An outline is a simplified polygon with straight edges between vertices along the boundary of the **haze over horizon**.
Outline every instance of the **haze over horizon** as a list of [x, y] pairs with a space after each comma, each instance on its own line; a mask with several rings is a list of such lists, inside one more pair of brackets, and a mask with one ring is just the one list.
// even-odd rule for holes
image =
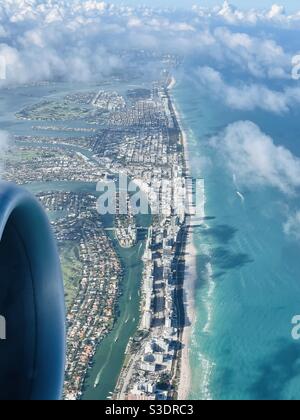
[[[133, 5], [135, 6], [140, 5], [145, 5], [155, 7], [171, 7], [173, 6], [181, 8], [188, 8], [194, 6], [193, 5], [206, 7], [219, 6], [225, 3], [221, 0], [184, 0], [184, 3], [180, 0], [116, 0], [112, 2], [116, 4]], [[231, 4], [242, 9], [248, 9], [255, 8], [262, 9], [269, 8], [275, 4], [281, 5], [285, 7], [287, 11], [291, 11], [300, 10], [300, 5], [298, 0], [285, 0], [287, 1], [279, 0], [234, 0], [228, 2]]]

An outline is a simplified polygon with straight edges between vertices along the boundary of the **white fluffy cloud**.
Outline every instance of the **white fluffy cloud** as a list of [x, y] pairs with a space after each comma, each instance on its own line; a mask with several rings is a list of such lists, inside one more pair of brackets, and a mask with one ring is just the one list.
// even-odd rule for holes
[[273, 40], [266, 37], [258, 37], [239, 31], [235, 32], [226, 27], [219, 27], [214, 30], [213, 35], [215, 39], [215, 44], [220, 46], [217, 57], [221, 60], [228, 62], [256, 78], [290, 78], [292, 56], [284, 51], [284, 49]]
[[8, 149], [10, 145], [10, 141], [11, 141], [10, 135], [8, 132], [1, 130], [0, 131], [0, 154], [4, 153], [2, 152], [7, 152]]
[[300, 211], [297, 212], [289, 216], [286, 222], [283, 227], [284, 229], [285, 234], [290, 237], [297, 240], [300, 240]]
[[222, 6], [217, 6], [212, 9], [199, 6], [194, 6], [193, 9], [197, 14], [203, 18], [206, 17], [214, 17], [214, 18], [232, 25], [256, 25], [260, 24], [279, 25], [286, 27], [299, 27], [300, 21], [300, 13], [298, 12], [290, 15], [286, 13], [284, 6], [276, 4], [272, 5], [270, 9], [260, 10], [251, 9], [249, 10], [240, 10], [225, 0]]
[[5, 162], [5, 156], [11, 144], [11, 138], [8, 132], [1, 130], [0, 131], [0, 177], [3, 170], [4, 160]]
[[70, 1], [66, 0], [32, 0], [28, 1], [18, 0], [3, 0], [0, 5], [0, 55], [5, 59], [7, 66], [7, 83], [26, 82], [47, 79], [63, 79], [83, 81], [93, 79], [98, 80], [102, 76], [126, 67], [128, 63], [120, 58], [120, 51], [139, 48], [164, 52], [178, 50], [185, 51], [195, 29], [192, 24], [180, 17], [173, 19], [171, 12], [153, 11], [144, 7], [134, 9], [130, 7], [118, 6], [101, 1], [79, 0]]
[[[233, 67], [251, 77], [259, 79], [290, 79], [292, 56], [299, 51], [294, 51], [287, 39], [285, 46], [279, 44], [275, 32], [282, 27], [282, 21], [290, 23], [284, 26], [285, 40], [290, 28], [300, 27], [300, 15], [287, 16], [281, 8], [276, 6], [265, 12], [252, 11], [242, 12], [225, 2], [223, 6], [209, 9], [196, 8], [185, 12], [170, 10], [156, 10], [145, 7], [136, 7], [119, 6], [98, 0], [9, 0], [2, 0], [0, 4], [0, 53], [7, 61], [7, 82], [26, 82], [44, 79], [62, 79], [81, 80], [96, 79], [127, 66], [126, 60], [120, 58], [120, 50], [140, 49], [174, 53], [205, 62], [209, 60], [221, 68]], [[265, 29], [259, 26], [262, 22], [269, 22]]]
[[252, 122], [248, 121], [239, 121], [228, 126], [222, 134], [213, 139], [212, 144], [217, 148], [226, 164], [230, 173], [235, 175], [238, 179], [239, 183], [251, 187], [272, 187], [277, 189], [286, 194], [294, 194], [300, 186], [300, 159], [294, 156], [290, 151], [283, 147], [275, 145], [273, 139], [261, 131], [259, 127]]
[[202, 67], [197, 69], [196, 73], [197, 79], [203, 86], [207, 90], [215, 96], [220, 99], [228, 106], [234, 109], [250, 111], [258, 108], [267, 111], [280, 114], [281, 113], [288, 112], [293, 105], [300, 103], [300, 88], [296, 86], [292, 88], [286, 88], [280, 91], [270, 89], [263, 84], [242, 82], [231, 85], [225, 82], [221, 74], [217, 71], [209, 67]]

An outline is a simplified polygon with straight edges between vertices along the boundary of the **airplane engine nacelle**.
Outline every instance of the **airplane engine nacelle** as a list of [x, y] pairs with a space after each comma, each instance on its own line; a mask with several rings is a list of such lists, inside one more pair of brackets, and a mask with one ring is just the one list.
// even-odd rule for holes
[[48, 219], [39, 203], [31, 194], [19, 187], [5, 182], [0, 182], [0, 400], [56, 400], [61, 398], [64, 374], [65, 344], [65, 313], [63, 285], [61, 271], [57, 249]]

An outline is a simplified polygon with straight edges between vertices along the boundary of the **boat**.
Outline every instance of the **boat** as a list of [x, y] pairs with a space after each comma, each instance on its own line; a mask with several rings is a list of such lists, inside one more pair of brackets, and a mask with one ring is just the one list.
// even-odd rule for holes
[[100, 382], [100, 375], [99, 373], [94, 384], [94, 388], [95, 390], [98, 386]]

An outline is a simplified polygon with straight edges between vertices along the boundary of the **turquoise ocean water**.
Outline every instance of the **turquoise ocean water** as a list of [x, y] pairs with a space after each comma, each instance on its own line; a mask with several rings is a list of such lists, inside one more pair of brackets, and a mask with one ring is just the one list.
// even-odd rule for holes
[[[300, 314], [300, 244], [285, 235], [283, 226], [287, 219], [287, 212], [300, 209], [300, 201], [297, 196], [289, 197], [274, 189], [239, 186], [239, 174], [231, 174], [226, 170], [224, 160], [216, 148], [210, 147], [208, 139], [220, 132], [229, 124], [238, 121], [250, 120], [259, 126], [262, 131], [272, 137], [276, 145], [282, 145], [291, 150], [295, 156], [300, 156], [300, 123], [299, 112], [294, 111], [288, 115], [278, 116], [264, 112], [241, 112], [231, 111], [205, 95], [202, 89], [190, 77], [179, 81], [174, 91], [174, 96], [182, 116], [185, 128], [188, 132], [192, 171], [195, 177], [205, 177], [207, 229], [199, 228], [195, 231], [195, 243], [198, 251], [197, 262], [198, 271], [196, 289], [196, 322], [194, 326], [190, 354], [192, 373], [191, 399], [300, 399], [300, 342], [294, 341], [291, 335], [293, 315]], [[245, 198], [238, 196], [237, 191]]]

